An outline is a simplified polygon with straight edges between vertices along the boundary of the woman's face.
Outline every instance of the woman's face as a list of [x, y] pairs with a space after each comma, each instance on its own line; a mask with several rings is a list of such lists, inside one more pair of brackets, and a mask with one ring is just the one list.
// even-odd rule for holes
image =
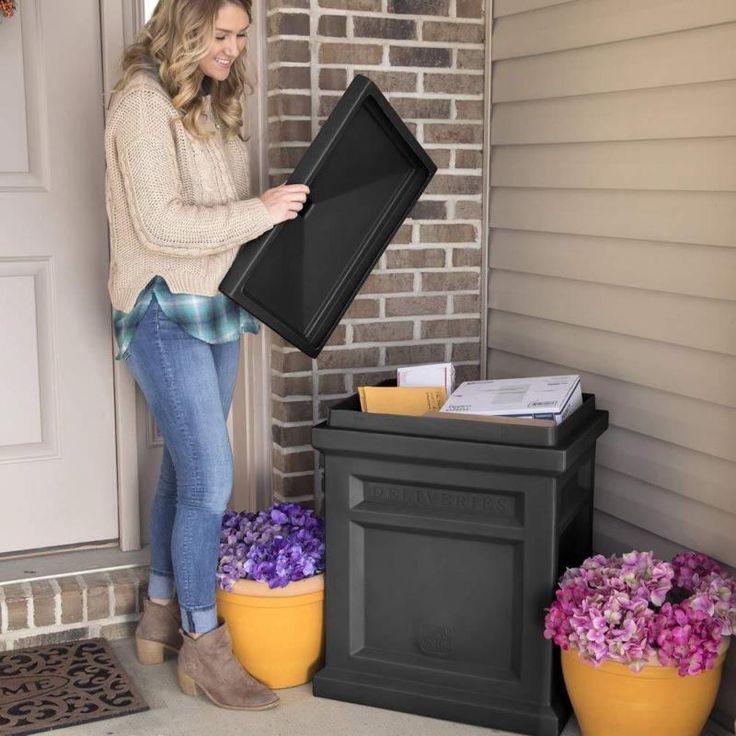
[[250, 24], [249, 16], [242, 7], [229, 3], [222, 6], [216, 16], [214, 26], [214, 36], [207, 55], [199, 63], [200, 70], [207, 76], [219, 81], [223, 81], [228, 77], [232, 62], [243, 52], [246, 42], [246, 31]]

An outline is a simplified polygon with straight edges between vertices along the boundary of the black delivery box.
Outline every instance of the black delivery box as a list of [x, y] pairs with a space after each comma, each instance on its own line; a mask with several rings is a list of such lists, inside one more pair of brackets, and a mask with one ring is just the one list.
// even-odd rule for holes
[[608, 412], [595, 409], [595, 396], [585, 393], [583, 405], [555, 427], [510, 425], [454, 419], [364, 413], [356, 395], [330, 409], [328, 420], [313, 428], [311, 441], [324, 458], [324, 502], [327, 543], [325, 618], [326, 644], [325, 665], [313, 678], [314, 695], [535, 736], [558, 736], [571, 713], [561, 672], [559, 649], [544, 637], [544, 609], [553, 599], [558, 577], [569, 567], [575, 567], [592, 553], [596, 441], [608, 427]]
[[357, 74], [286, 183], [306, 183], [310, 188], [309, 198], [296, 219], [281, 223], [257, 239], [242, 247], [220, 286], [222, 292], [312, 358], [317, 356], [382, 254], [435, 173], [436, 166], [370, 78]]

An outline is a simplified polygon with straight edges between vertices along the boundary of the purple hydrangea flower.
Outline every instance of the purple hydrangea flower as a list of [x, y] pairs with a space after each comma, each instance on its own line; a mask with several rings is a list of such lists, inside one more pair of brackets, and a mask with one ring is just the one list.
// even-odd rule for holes
[[325, 570], [325, 541], [324, 522], [311, 510], [294, 503], [284, 504], [274, 504], [269, 510], [256, 513], [227, 511], [223, 516], [220, 539], [220, 550], [217, 574], [218, 586], [230, 592], [236, 580], [245, 579], [267, 582], [271, 588], [284, 587], [289, 583], [316, 575]]
[[633, 551], [620, 557], [596, 555], [584, 561], [580, 567], [566, 570], [561, 579], [553, 602], [546, 612], [544, 636], [565, 649], [576, 648], [581, 656], [596, 665], [607, 660], [622, 663], [637, 671], [654, 658], [664, 665], [677, 667], [680, 675], [694, 674], [715, 667], [723, 637], [736, 633], [736, 579], [723, 573], [715, 561], [703, 554], [691, 552], [679, 554], [669, 563], [654, 558], [653, 553]]

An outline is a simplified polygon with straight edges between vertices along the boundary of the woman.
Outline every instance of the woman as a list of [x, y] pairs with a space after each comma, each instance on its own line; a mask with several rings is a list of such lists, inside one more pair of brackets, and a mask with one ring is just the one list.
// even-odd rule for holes
[[243, 119], [241, 97], [245, 88], [245, 34], [251, 22], [251, 0], [161, 0], [135, 43], [124, 54], [121, 77], [112, 95], [105, 135], [107, 211], [112, 235], [109, 283], [119, 358], [125, 360], [141, 389], [165, 439], [162, 464], [150, 519], [151, 569], [144, 612], [136, 632], [137, 656], [142, 663], [162, 662], [165, 649], [179, 650], [177, 667], [181, 689], [192, 695], [201, 690], [220, 707], [261, 710], [276, 705], [279, 697], [248, 675], [232, 654], [227, 624], [218, 622], [215, 604], [215, 580], [221, 519], [232, 490], [232, 458], [226, 424], [238, 367], [240, 333], [258, 331], [255, 319], [217, 291], [241, 244], [256, 238], [277, 224], [296, 217], [309, 191], [305, 185], [281, 185], [255, 197], [249, 193], [247, 148], [239, 133]]

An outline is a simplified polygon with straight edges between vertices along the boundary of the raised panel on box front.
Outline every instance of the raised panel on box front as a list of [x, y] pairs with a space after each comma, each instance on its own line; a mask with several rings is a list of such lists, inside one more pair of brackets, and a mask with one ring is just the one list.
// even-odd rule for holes
[[398, 667], [421, 667], [425, 672], [436, 671], [438, 683], [449, 684], [456, 675], [466, 680], [477, 678], [475, 686], [482, 690], [492, 680], [518, 680], [518, 637], [514, 624], [518, 617], [514, 589], [519, 576], [519, 557], [516, 542], [475, 536], [459, 537], [452, 535], [370, 526], [363, 529], [363, 561], [365, 586], [362, 611], [356, 611], [356, 616], [364, 616], [362, 646], [353, 655]]
[[[481, 695], [503, 692], [508, 696], [522, 692], [522, 618], [525, 499], [511, 476], [451, 468], [421, 469], [408, 463], [368, 463], [362, 458], [354, 460], [345, 488], [347, 497], [326, 499], [342, 507], [349, 521], [345, 538], [330, 538], [334, 548], [344, 546], [348, 559], [346, 574], [338, 594], [344, 601], [339, 605], [350, 615], [344, 644], [350, 668], [380, 676], [413, 679], [440, 687], [455, 687]], [[369, 464], [374, 472], [369, 475], [360, 474]]]

